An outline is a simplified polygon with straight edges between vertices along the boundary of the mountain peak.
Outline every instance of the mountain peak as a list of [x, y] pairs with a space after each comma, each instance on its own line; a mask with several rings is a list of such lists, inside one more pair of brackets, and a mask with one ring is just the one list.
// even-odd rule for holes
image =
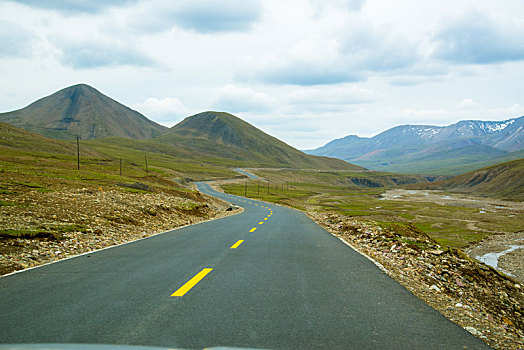
[[173, 144], [200, 154], [204, 154], [233, 159], [255, 166], [286, 167], [332, 169], [354, 169], [358, 167], [339, 160], [315, 157], [307, 155], [257, 128], [245, 121], [227, 112], [207, 111], [186, 118], [162, 135], [155, 139], [159, 142]]
[[83, 139], [92, 139], [117, 136], [138, 139], [147, 139], [158, 135], [167, 128], [148, 119], [141, 114], [123, 105], [103, 94], [94, 88], [84, 83], [80, 83], [60, 90], [46, 97], [40, 99], [26, 107], [16, 111], [0, 114], [0, 120], [39, 134], [58, 139], [73, 139], [77, 134]]
[[250, 124], [235, 116], [225, 112], [207, 111], [186, 118], [181, 122], [173, 127], [168, 133], [175, 133], [180, 136], [211, 140], [215, 142], [217, 141], [225, 145], [231, 145], [239, 147], [248, 147], [255, 142], [254, 140], [264, 135], [264, 138], [273, 138], [264, 133]]

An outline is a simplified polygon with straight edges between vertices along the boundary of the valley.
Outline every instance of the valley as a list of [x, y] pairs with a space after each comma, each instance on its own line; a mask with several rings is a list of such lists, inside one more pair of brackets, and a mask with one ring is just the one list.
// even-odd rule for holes
[[[303, 153], [235, 116], [226, 112], [207, 111], [188, 117], [171, 128], [157, 127], [142, 116], [88, 86], [81, 84], [63, 90], [15, 112], [0, 114], [0, 120], [19, 125], [0, 122], [0, 273], [4, 274], [155, 235], [179, 227], [239, 213], [243, 210], [224, 198], [218, 199], [196, 190], [195, 181], [211, 181], [220, 192], [300, 209], [328, 231], [375, 261], [406, 288], [447, 317], [498, 349], [519, 346], [524, 330], [521, 320], [524, 296], [522, 285], [524, 278], [520, 246], [500, 257], [498, 267], [511, 276], [473, 260], [486, 254], [504, 251], [524, 229], [522, 220], [524, 191], [522, 159], [510, 160], [520, 152], [498, 136], [496, 141], [509, 149], [500, 153], [474, 140], [458, 143], [480, 152], [471, 157], [462, 149], [452, 154], [461, 156], [446, 159], [447, 166], [454, 162], [459, 165], [454, 171], [412, 172], [376, 171], [338, 159]], [[84, 121], [93, 122], [96, 112], [114, 116], [117, 125], [126, 125], [131, 128], [93, 128], [104, 133], [85, 133]], [[487, 154], [493, 154], [507, 162], [481, 168]], [[488, 129], [497, 132], [522, 123], [520, 117], [504, 127]], [[52, 120], [70, 121], [71, 128], [57, 127]], [[445, 151], [437, 147], [430, 163], [440, 166], [435, 157]], [[76, 133], [83, 135], [77, 145]], [[127, 124], [124, 118], [131, 118], [134, 122]], [[105, 124], [101, 118], [94, 124]], [[446, 140], [446, 148], [454, 145]]]

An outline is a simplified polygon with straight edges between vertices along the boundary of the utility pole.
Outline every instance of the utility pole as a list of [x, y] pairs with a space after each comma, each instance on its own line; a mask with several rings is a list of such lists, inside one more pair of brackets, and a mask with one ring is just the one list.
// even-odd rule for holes
[[80, 163], [79, 146], [79, 142], [80, 136], [78, 135], [76, 135], [77, 145], [77, 170], [81, 169], [80, 168]]
[[147, 158], [147, 154], [144, 155], [145, 159], [145, 170], [147, 174], [148, 172], [148, 167]]
[[269, 181], [267, 181], [267, 194], [269, 194]]
[[122, 158], [120, 158], [120, 176], [122, 176]]
[[245, 183], [245, 192], [244, 196], [247, 197], [247, 180]]
[[257, 195], [261, 194], [260, 193], [260, 182], [257, 182]]

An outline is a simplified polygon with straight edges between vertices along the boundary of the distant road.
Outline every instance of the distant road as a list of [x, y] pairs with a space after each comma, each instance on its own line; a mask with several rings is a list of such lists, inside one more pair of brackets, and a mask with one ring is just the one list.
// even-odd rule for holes
[[234, 170], [242, 174], [247, 176], [252, 179], [256, 179], [259, 178], [255, 175], [244, 170], [239, 168], [235, 168]]
[[279, 349], [489, 349], [485, 344], [432, 309], [378, 269], [374, 264], [325, 231], [299, 211], [215, 192], [206, 184], [199, 183], [198, 190], [221, 197], [246, 209], [241, 214], [191, 226], [134, 242], [0, 278], [0, 343], [84, 343], [144, 345], [183, 348], [201, 348], [215, 346]]

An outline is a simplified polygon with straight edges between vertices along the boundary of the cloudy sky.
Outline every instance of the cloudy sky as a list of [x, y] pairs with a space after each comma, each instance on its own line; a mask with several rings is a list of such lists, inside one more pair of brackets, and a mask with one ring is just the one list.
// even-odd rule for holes
[[206, 110], [228, 111], [300, 149], [316, 148], [335, 138], [351, 134], [370, 137], [400, 123], [446, 125], [465, 119], [503, 120], [524, 115], [524, 0], [442, 0], [436, 1], [404, 0], [175, 0], [69, 0], [0, 0], [0, 111], [15, 110], [65, 87], [82, 82], [168, 126], [174, 125], [185, 117]]

